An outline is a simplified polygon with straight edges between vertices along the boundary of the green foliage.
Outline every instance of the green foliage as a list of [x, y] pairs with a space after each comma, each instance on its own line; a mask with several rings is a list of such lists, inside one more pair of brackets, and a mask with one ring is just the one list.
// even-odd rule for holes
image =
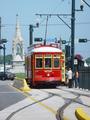
[[25, 73], [16, 73], [16, 77], [18, 78], [25, 79]]
[[12, 62], [12, 55], [10, 54], [11, 55], [6, 55], [6, 58], [5, 59], [7, 64], [11, 64]]
[[[5, 60], [6, 64], [11, 64], [12, 62], [12, 55], [10, 54], [5, 56]], [[3, 64], [3, 56], [4, 55], [0, 56], [0, 64]]]
[[3, 56], [0, 56], [0, 64], [3, 64]]

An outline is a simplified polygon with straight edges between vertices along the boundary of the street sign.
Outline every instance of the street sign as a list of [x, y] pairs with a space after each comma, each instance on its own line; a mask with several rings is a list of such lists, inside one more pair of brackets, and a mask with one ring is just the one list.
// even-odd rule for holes
[[74, 59], [74, 65], [77, 65], [78, 64], [78, 60], [76, 59]]

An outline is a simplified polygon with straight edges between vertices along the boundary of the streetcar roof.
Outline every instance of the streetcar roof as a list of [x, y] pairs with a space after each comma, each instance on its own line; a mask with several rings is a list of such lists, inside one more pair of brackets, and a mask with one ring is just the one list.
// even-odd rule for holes
[[42, 46], [44, 47], [35, 48], [31, 50], [31, 53], [36, 52], [36, 53], [39, 52], [62, 52], [62, 50], [58, 48], [46, 46]]

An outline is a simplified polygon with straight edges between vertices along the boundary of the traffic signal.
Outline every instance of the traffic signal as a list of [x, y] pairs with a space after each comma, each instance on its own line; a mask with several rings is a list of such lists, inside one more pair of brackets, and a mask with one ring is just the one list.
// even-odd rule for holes
[[66, 58], [70, 57], [70, 46], [69, 45], [65, 45], [65, 54]]
[[34, 41], [37, 42], [42, 42], [42, 38], [34, 38]]
[[80, 42], [84, 43], [87, 42], [87, 39], [85, 38], [86, 39], [82, 38], [84, 39], [79, 39], [79, 43]]
[[3, 48], [0, 44], [0, 49], [4, 49]]
[[66, 44], [66, 40], [62, 40], [62, 44]]

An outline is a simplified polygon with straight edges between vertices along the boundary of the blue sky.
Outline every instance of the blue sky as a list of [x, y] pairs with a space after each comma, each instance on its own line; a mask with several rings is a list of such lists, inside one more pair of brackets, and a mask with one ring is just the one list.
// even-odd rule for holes
[[[41, 14], [46, 13], [50, 13], [65, 14], [66, 13], [70, 14], [71, 12], [71, 0], [31, 0], [0, 0], [0, 15], [2, 18], [2, 38], [7, 38], [8, 42], [6, 46], [7, 54], [11, 53], [12, 51], [12, 41], [15, 35], [16, 16], [17, 13], [19, 16], [20, 25], [23, 39], [24, 39], [24, 43], [25, 49], [27, 48], [29, 41], [29, 25], [31, 24], [35, 25], [38, 19], [40, 23], [40, 27], [36, 29], [34, 29], [34, 37], [45, 37], [45, 29], [46, 17], [41, 17], [34, 15], [37, 13], [41, 13]], [[75, 23], [76, 21], [75, 32], [75, 53], [79, 53], [80, 54], [85, 58], [90, 57], [90, 41], [86, 43], [79, 43], [78, 44], [77, 39], [82, 38], [86, 38], [90, 40], [90, 9], [85, 3], [84, 6], [84, 11], [82, 12], [76, 12], [76, 18]], [[55, 36], [58, 40], [61, 36], [61, 38], [68, 41], [70, 37], [71, 32], [69, 28], [65, 25], [62, 22], [58, 17], [50, 17], [48, 21], [47, 38], [55, 38]], [[64, 19], [69, 25], [71, 21], [71, 17], [62, 17], [63, 21]], [[75, 0], [76, 4], [76, 9], [79, 9], [81, 1], [82, 0]], [[86, 0], [89, 4], [90, 4], [90, 0]], [[50, 25], [51, 24], [53, 25]]]

